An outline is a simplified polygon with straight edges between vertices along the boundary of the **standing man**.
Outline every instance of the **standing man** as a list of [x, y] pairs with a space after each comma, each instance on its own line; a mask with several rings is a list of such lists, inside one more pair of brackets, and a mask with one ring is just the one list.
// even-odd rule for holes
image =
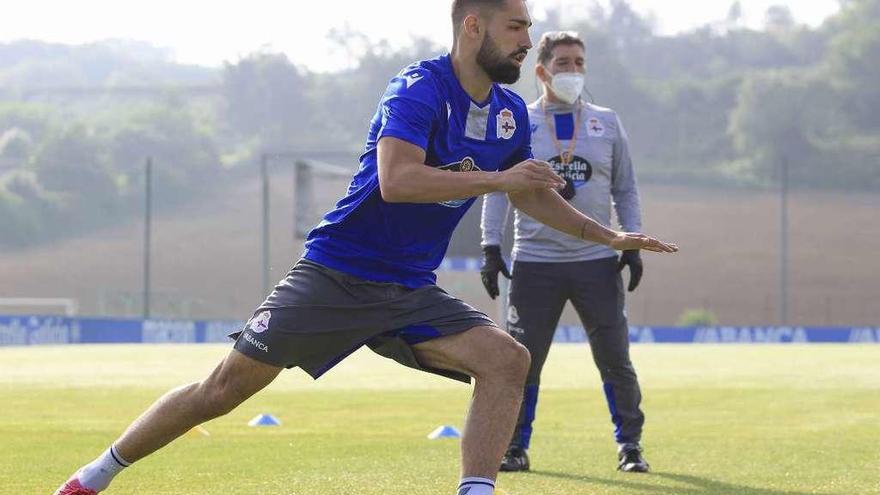
[[[516, 429], [501, 466], [501, 471], [524, 471], [529, 469], [528, 451], [537, 404], [541, 372], [566, 301], [571, 301], [588, 333], [593, 358], [601, 376], [618, 446], [619, 470], [630, 472], [648, 472], [649, 466], [641, 454], [640, 441], [644, 419], [640, 406], [641, 396], [636, 374], [629, 356], [628, 326], [624, 310], [624, 293], [620, 271], [627, 265], [630, 269], [629, 292], [637, 287], [642, 274], [642, 262], [638, 250], [624, 250], [619, 260], [615, 251], [604, 244], [587, 242], [547, 227], [513, 202], [516, 208], [513, 276], [509, 293], [508, 332], [529, 349], [532, 359]], [[572, 207], [607, 226], [611, 225], [611, 207], [613, 203], [623, 231], [638, 232], [641, 228], [639, 198], [629, 152], [626, 132], [614, 111], [588, 103], [581, 98], [586, 72], [584, 43], [575, 32], [551, 32], [544, 35], [539, 44], [537, 76], [543, 84], [543, 96], [529, 107], [533, 149], [536, 157], [549, 162], [567, 184], [559, 193]], [[508, 210], [506, 195], [493, 193], [485, 197], [482, 218], [484, 263], [481, 272], [483, 282], [492, 299], [498, 295], [498, 272], [510, 278], [501, 256], [500, 247]]]
[[522, 99], [495, 83], [514, 83], [531, 43], [528, 32], [531, 21], [523, 0], [453, 0], [454, 45], [451, 54], [413, 64], [392, 79], [373, 119], [358, 170], [344, 198], [307, 237], [305, 254], [236, 335], [234, 348], [207, 379], [172, 390], [152, 405], [100, 457], [79, 469], [55, 494], [60, 495], [93, 495], [106, 489], [118, 472], [158, 450], [198, 424], [226, 414], [273, 381], [284, 368], [300, 367], [316, 379], [363, 345], [404, 365], [468, 382], [474, 377], [475, 386], [461, 444], [462, 467], [458, 495], [491, 495], [500, 461], [513, 428], [529, 361], [528, 352], [487, 317], [436, 286], [434, 271], [441, 261], [455, 226], [478, 195], [495, 191], [508, 192], [518, 206], [566, 232], [619, 249], [646, 249], [673, 253], [677, 248], [642, 234], [627, 234], [608, 229], [571, 208], [553, 190], [565, 184], [546, 163], [532, 160], [527, 112]]

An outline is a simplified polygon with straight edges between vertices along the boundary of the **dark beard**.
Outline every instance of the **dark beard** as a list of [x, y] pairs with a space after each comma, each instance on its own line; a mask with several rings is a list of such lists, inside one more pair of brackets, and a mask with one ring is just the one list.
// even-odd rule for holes
[[482, 43], [476, 59], [477, 64], [482, 68], [493, 82], [505, 84], [512, 84], [519, 80], [520, 74], [520, 67], [514, 64], [509, 57], [521, 52], [521, 49], [509, 56], [502, 55], [500, 50], [491, 37], [487, 33]]

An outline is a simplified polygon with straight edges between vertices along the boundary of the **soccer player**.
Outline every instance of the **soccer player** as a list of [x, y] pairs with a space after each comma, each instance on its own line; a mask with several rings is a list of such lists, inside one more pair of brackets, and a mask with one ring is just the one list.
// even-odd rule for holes
[[[620, 272], [625, 265], [630, 267], [630, 292], [637, 287], [642, 273], [642, 262], [638, 250], [624, 250], [619, 260], [614, 249], [603, 243], [587, 242], [546, 226], [517, 200], [512, 202], [516, 206], [513, 276], [509, 291], [508, 332], [531, 351], [531, 361], [516, 429], [501, 465], [501, 471], [524, 471], [530, 469], [528, 452], [537, 405], [541, 372], [565, 303], [571, 301], [587, 331], [594, 361], [601, 375], [618, 445], [618, 469], [629, 472], [646, 472], [650, 467], [642, 456], [640, 442], [644, 417], [640, 407], [641, 396], [636, 374], [629, 356], [628, 326], [624, 310], [624, 294]], [[639, 197], [629, 152], [626, 132], [614, 111], [591, 104], [581, 98], [586, 70], [584, 42], [574, 32], [549, 32], [539, 42], [536, 73], [543, 85], [543, 96], [528, 107], [535, 156], [548, 161], [567, 183], [559, 194], [574, 208], [607, 226], [611, 224], [612, 202], [623, 231], [639, 231], [641, 227]], [[498, 295], [498, 272], [510, 278], [499, 248], [510, 203], [504, 194], [493, 193], [485, 196], [482, 220], [484, 261], [481, 273], [483, 282], [492, 298]]]
[[451, 4], [455, 43], [450, 54], [410, 65], [391, 80], [370, 127], [365, 151], [345, 197], [307, 237], [305, 253], [238, 333], [234, 348], [205, 380], [172, 390], [152, 405], [99, 457], [76, 472], [55, 494], [62, 495], [91, 495], [106, 489], [115, 475], [201, 423], [226, 414], [274, 380], [283, 368], [300, 367], [316, 379], [362, 345], [411, 367], [475, 384], [461, 444], [462, 467], [458, 495], [490, 495], [499, 465], [512, 431], [529, 362], [528, 351], [481, 313], [436, 286], [434, 271], [441, 261], [454, 228], [476, 196], [497, 190], [512, 194], [519, 206], [567, 233], [620, 249], [640, 249], [674, 253], [676, 247], [645, 235], [615, 232], [569, 207], [554, 191], [565, 183], [548, 165], [531, 157], [528, 115], [520, 97], [496, 84], [517, 81], [524, 56], [531, 47], [529, 14], [523, 0], [456, 0]]

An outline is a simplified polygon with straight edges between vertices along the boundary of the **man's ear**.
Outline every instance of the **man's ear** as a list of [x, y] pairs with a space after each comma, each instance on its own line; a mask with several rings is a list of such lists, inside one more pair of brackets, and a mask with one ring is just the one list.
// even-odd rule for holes
[[484, 28], [481, 23], [480, 17], [474, 14], [471, 14], [466, 16], [462, 22], [463, 23], [462, 30], [463, 34], [473, 39], [478, 39], [481, 35], [482, 31]]
[[548, 70], [541, 64], [537, 64], [535, 69], [537, 78], [543, 83], [549, 83], [552, 78], [552, 76]]

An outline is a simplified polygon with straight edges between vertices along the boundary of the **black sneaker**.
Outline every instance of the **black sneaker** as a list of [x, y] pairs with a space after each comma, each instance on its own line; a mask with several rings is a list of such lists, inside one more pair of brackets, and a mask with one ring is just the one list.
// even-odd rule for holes
[[619, 461], [618, 470], [625, 472], [635, 472], [644, 473], [649, 472], [650, 467], [646, 460], [642, 457], [642, 447], [638, 444], [625, 444], [620, 447], [618, 453]]
[[519, 447], [510, 447], [504, 455], [501, 464], [500, 471], [504, 472], [527, 471], [530, 469], [530, 461], [526, 450]]

